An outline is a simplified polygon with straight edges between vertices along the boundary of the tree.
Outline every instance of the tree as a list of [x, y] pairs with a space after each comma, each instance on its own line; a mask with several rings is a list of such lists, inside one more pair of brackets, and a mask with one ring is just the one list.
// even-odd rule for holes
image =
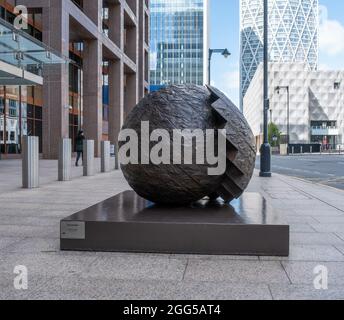
[[276, 147], [280, 145], [281, 132], [280, 131], [277, 125], [273, 123], [270, 123], [268, 129], [268, 134], [269, 142], [272, 147]]

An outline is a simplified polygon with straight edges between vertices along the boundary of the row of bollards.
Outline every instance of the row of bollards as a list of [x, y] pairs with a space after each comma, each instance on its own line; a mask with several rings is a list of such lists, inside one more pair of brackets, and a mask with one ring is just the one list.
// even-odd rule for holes
[[101, 146], [101, 171], [102, 173], [106, 173], [110, 171], [111, 170], [110, 157], [111, 148], [110, 141], [102, 141]]
[[[331, 145], [329, 149], [324, 149], [321, 145], [320, 149], [320, 155], [324, 154], [325, 153], [331, 155], [331, 154], [336, 155], [341, 155], [343, 154], [343, 150], [341, 145], [338, 145], [337, 148], [332, 148]], [[291, 155], [299, 154], [303, 155], [303, 154], [307, 155], [308, 154], [318, 154], [319, 152], [314, 152], [313, 146], [310, 146], [309, 152], [304, 152], [304, 149], [302, 145], [300, 148], [300, 152], [296, 153], [295, 151], [295, 147], [293, 145], [290, 152], [290, 148], [289, 151]]]
[[23, 141], [22, 154], [22, 180], [23, 188], [30, 189], [39, 187], [39, 137], [24, 137]]
[[[302, 145], [300, 148], [300, 153], [298, 154], [307, 154], [303, 152], [305, 151], [304, 150]], [[293, 146], [291, 150], [291, 154], [294, 155], [295, 155], [295, 147]], [[313, 148], [311, 145], [310, 148], [309, 154], [313, 154]]]
[[85, 177], [92, 176], [95, 174], [94, 165], [94, 141], [92, 140], [85, 140], [83, 150], [84, 150], [83, 155], [83, 174]]
[[71, 180], [71, 169], [72, 149], [71, 140], [69, 139], [62, 139], [60, 143], [59, 149], [58, 170], [58, 181], [67, 181]]
[[[23, 139], [22, 162], [22, 180], [23, 188], [28, 189], [39, 188], [39, 137], [25, 136]], [[62, 139], [59, 148], [58, 171], [58, 181], [70, 181], [72, 178], [72, 144], [71, 139]], [[83, 176], [93, 176], [95, 173], [95, 156], [94, 158], [95, 145], [93, 140], [85, 140], [83, 150]], [[111, 172], [111, 145], [109, 141], [101, 141], [101, 173]], [[116, 169], [118, 168], [116, 164]]]

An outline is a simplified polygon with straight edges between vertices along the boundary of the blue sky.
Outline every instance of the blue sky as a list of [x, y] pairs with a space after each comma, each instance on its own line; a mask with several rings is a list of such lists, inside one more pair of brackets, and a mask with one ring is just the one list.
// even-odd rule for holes
[[[210, 43], [212, 48], [223, 48], [227, 47], [232, 54], [230, 58], [226, 60], [221, 56], [215, 55], [212, 64], [212, 76], [213, 84], [223, 90], [237, 105], [239, 100], [239, 0], [210, 0], [211, 4], [211, 36]], [[319, 64], [321, 69], [344, 69], [344, 0], [320, 0], [321, 13]]]

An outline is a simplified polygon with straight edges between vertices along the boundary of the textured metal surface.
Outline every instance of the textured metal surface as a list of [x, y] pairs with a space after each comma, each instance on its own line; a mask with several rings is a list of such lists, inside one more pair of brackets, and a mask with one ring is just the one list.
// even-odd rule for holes
[[[153, 92], [144, 98], [135, 108], [128, 117], [122, 129], [133, 129], [138, 133], [140, 145], [141, 141], [141, 121], [150, 121], [150, 132], [157, 129], [166, 129], [172, 138], [174, 129], [182, 130], [187, 129], [193, 130], [198, 129], [204, 130], [209, 129], [227, 129], [227, 169], [225, 175], [213, 176], [208, 175], [209, 164], [199, 165], [174, 165], [171, 157], [171, 165], [122, 165], [123, 172], [130, 186], [142, 197], [156, 203], [171, 205], [183, 205], [188, 204], [208, 196], [214, 197], [221, 196], [225, 200], [231, 200], [240, 196], [248, 185], [253, 173], [256, 155], [253, 135], [243, 116], [228, 98], [215, 88], [191, 85], [171, 86], [157, 92]], [[150, 148], [155, 145], [151, 143]]]
[[246, 120], [243, 115], [239, 110], [222, 92], [215, 88], [207, 86], [211, 94], [211, 97], [216, 101], [212, 103], [212, 107], [222, 120], [223, 124], [221, 125], [226, 129], [227, 147], [227, 169], [226, 174], [221, 186], [217, 191], [218, 195], [222, 197], [225, 200], [229, 201], [240, 196], [247, 187], [252, 177], [254, 171], [256, 156], [256, 145], [254, 136]]
[[284, 256], [289, 255], [289, 226], [282, 221], [273, 209], [268, 206], [265, 200], [261, 195], [254, 193], [246, 193], [240, 198], [229, 204], [222, 201], [211, 202], [201, 201], [183, 208], [172, 208], [158, 206], [140, 197], [134, 191], [127, 191], [67, 218], [62, 221], [61, 225], [65, 224], [78, 225], [84, 222], [86, 227], [85, 239], [77, 239], [72, 232], [70, 239], [61, 233], [61, 250], [68, 250], [138, 252], [201, 254], [271, 255]]

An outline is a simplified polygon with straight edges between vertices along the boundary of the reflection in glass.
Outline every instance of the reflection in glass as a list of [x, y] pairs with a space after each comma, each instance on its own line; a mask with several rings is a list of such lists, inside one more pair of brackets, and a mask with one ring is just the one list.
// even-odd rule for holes
[[40, 141], [40, 152], [42, 152], [42, 127], [43, 116], [42, 93], [42, 86], [0, 86], [0, 131], [1, 137], [0, 141], [2, 154], [12, 155], [21, 153], [21, 143], [22, 137], [26, 135], [33, 136], [38, 136]]

